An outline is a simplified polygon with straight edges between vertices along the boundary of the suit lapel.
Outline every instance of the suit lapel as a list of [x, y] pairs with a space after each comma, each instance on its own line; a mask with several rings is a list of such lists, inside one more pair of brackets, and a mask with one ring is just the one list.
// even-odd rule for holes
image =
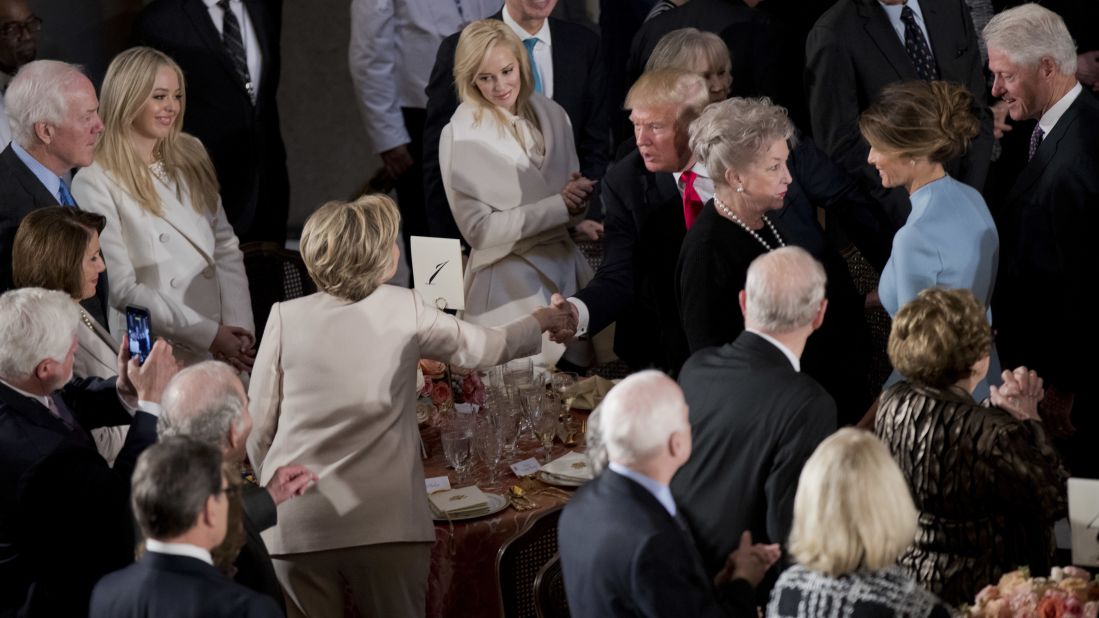
[[919, 79], [915, 69], [909, 57], [883, 9], [877, 5], [876, 0], [856, 0], [858, 13], [864, 22], [864, 28], [868, 36], [895, 71], [899, 79]]
[[213, 245], [212, 230], [198, 227], [205, 221], [205, 217], [195, 212], [191, 206], [183, 204], [174, 192], [167, 187], [164, 183], [154, 178], [153, 183], [162, 202], [162, 219], [178, 231], [199, 253], [210, 265], [214, 265], [213, 257], [207, 248]]
[[[49, 430], [62, 436], [68, 436], [72, 430], [56, 417], [42, 404], [14, 391], [5, 385], [0, 384], [0, 400], [11, 410], [23, 418], [29, 423]], [[56, 402], [61, 398], [55, 398]]]
[[231, 75], [233, 83], [237, 85], [240, 94], [248, 96], [243, 84], [226, 50], [219, 33], [204, 3], [200, 0], [184, 0], [183, 9], [195, 30], [205, 46], [213, 51], [224, 69]]
[[1056, 156], [1061, 140], [1065, 138], [1076, 121], [1083, 103], [1083, 99], [1089, 95], [1085, 92], [1081, 92], [1059, 120], [1050, 134], [1044, 138], [1033, 159], [1027, 164], [1014, 184], [1007, 198], [1008, 203], [1012, 202], [1016, 197], [1027, 192], [1031, 187], [1043, 174], [1046, 168]]
[[664, 172], [657, 172], [646, 177], [647, 183], [645, 196], [650, 210], [660, 211], [666, 209], [670, 211], [675, 210], [675, 216], [669, 212], [668, 216], [661, 218], [670, 226], [679, 226], [668, 230], [678, 232], [677, 237], [681, 240], [686, 232], [686, 227], [682, 209], [682, 198], [672, 174]]
[[49, 192], [29, 168], [22, 162], [9, 144], [2, 154], [8, 167], [12, 170], [12, 174], [26, 192], [32, 199], [36, 208], [58, 205], [58, 200], [53, 196]]

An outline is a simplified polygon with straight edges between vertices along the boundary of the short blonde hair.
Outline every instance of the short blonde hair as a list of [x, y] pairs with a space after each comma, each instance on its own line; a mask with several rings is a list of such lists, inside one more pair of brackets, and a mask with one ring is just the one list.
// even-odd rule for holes
[[644, 72], [629, 90], [625, 102], [625, 109], [674, 107], [676, 111], [676, 122], [680, 130], [686, 130], [689, 126], [702, 112], [709, 103], [709, 95], [705, 80], [700, 75], [687, 70], [675, 68], [663, 68]]
[[711, 69], [723, 69], [731, 72], [731, 58], [728, 48], [718, 35], [711, 32], [703, 32], [696, 28], [691, 27], [674, 30], [661, 37], [645, 65], [645, 70], [649, 71], [662, 68], [675, 68], [691, 70], [696, 60], [704, 59]]
[[893, 321], [888, 344], [888, 355], [894, 367], [911, 382], [944, 389], [971, 376], [973, 365], [991, 350], [992, 336], [985, 309], [969, 289], [927, 288], [899, 310]]
[[835, 577], [860, 569], [878, 570], [895, 564], [899, 556], [914, 540], [917, 528], [917, 514], [906, 480], [884, 444], [870, 432], [845, 427], [823, 441], [807, 461], [800, 476], [794, 504], [794, 514], [789, 543], [791, 555], [806, 568]]
[[333, 201], [323, 205], [309, 217], [304, 226], [300, 242], [301, 255], [310, 275], [319, 288], [328, 294], [357, 303], [368, 296], [382, 283], [382, 279], [392, 265], [392, 250], [400, 227], [400, 215], [393, 200], [383, 195], [365, 195], [351, 202]]
[[484, 98], [475, 82], [481, 64], [494, 46], [503, 45], [514, 54], [519, 64], [521, 85], [516, 102], [516, 115], [531, 121], [538, 125], [536, 117], [529, 103], [534, 84], [528, 57], [523, 44], [512, 30], [500, 20], [485, 19], [471, 23], [462, 30], [456, 47], [453, 74], [459, 98], [463, 102], [478, 105], [474, 120], [480, 122], [483, 112], [487, 110], [495, 115], [501, 124], [507, 124], [504, 117], [495, 104]]
[[964, 86], [950, 82], [917, 80], [888, 85], [872, 105], [859, 116], [859, 130], [870, 145], [877, 149], [904, 157], [925, 157], [932, 162], [943, 163], [963, 154], [971, 141], [979, 132], [980, 124], [973, 112], [974, 98]]
[[690, 148], [705, 166], [714, 182], [721, 185], [725, 185], [725, 174], [728, 169], [740, 170], [757, 161], [774, 140], [783, 140], [792, 145], [794, 138], [794, 128], [785, 108], [774, 104], [767, 98], [743, 98], [735, 97], [708, 106], [690, 126]]

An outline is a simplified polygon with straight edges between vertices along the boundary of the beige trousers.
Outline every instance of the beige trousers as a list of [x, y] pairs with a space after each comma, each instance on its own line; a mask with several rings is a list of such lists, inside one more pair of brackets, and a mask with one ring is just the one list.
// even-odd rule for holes
[[323, 551], [272, 556], [272, 562], [277, 576], [285, 592], [289, 618], [330, 618], [351, 615], [373, 618], [422, 618], [426, 612], [426, 599], [432, 542], [402, 542], [360, 546]]

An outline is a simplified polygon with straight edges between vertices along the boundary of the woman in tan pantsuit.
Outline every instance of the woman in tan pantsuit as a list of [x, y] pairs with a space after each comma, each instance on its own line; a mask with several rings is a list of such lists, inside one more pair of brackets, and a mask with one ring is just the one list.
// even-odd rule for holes
[[[99, 275], [105, 270], [98, 237], [106, 224], [102, 216], [73, 208], [40, 208], [28, 214], [21, 222], [13, 243], [13, 280], [18, 287], [37, 287], [65, 292], [77, 303], [95, 296]], [[73, 372], [74, 376], [109, 378], [117, 375], [118, 343], [108, 331], [78, 305], [82, 322], [77, 330], [78, 346], [74, 359]], [[125, 439], [128, 426], [122, 425], [91, 430], [99, 452], [112, 465]]]
[[431, 546], [435, 537], [425, 490], [415, 411], [416, 365], [421, 357], [472, 367], [491, 365], [538, 352], [542, 331], [565, 322], [564, 314], [546, 307], [498, 328], [477, 327], [425, 305], [418, 292], [382, 284], [393, 275], [399, 258], [395, 243], [400, 219], [395, 204], [384, 196], [365, 196], [351, 203], [330, 203], [317, 210], [306, 223], [301, 240], [302, 258], [321, 292], [273, 306], [256, 360], [249, 390], [254, 427], [247, 450], [262, 485], [283, 465], [293, 462], [303, 464], [320, 476], [315, 489], [280, 506], [278, 525], [262, 534], [288, 597], [289, 616], [340, 616], [349, 603], [366, 616], [424, 616]]

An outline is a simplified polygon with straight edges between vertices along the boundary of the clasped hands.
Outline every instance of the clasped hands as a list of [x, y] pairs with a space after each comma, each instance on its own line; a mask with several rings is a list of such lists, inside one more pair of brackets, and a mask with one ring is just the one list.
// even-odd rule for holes
[[715, 586], [720, 586], [734, 579], [743, 579], [756, 588], [770, 567], [778, 560], [781, 555], [779, 544], [769, 544], [753, 543], [750, 531], [745, 530], [742, 534], [738, 548], [732, 551], [728, 556], [725, 564], [721, 571], [715, 575], [713, 582]]
[[566, 343], [574, 337], [578, 326], [578, 314], [574, 306], [557, 294], [553, 294], [550, 306], [539, 308], [532, 315], [537, 319], [542, 332], [548, 332], [552, 341], [559, 343]]
[[560, 193], [568, 210], [570, 217], [576, 216], [582, 214], [585, 210], [587, 206], [587, 202], [595, 186], [595, 182], [584, 177], [578, 172], [574, 172], [570, 174], [570, 180], [565, 186]]
[[229, 363], [238, 371], [249, 371], [253, 365], [255, 357], [254, 345], [255, 341], [252, 333], [241, 327], [225, 325], [220, 325], [214, 339], [209, 348], [215, 359]]

